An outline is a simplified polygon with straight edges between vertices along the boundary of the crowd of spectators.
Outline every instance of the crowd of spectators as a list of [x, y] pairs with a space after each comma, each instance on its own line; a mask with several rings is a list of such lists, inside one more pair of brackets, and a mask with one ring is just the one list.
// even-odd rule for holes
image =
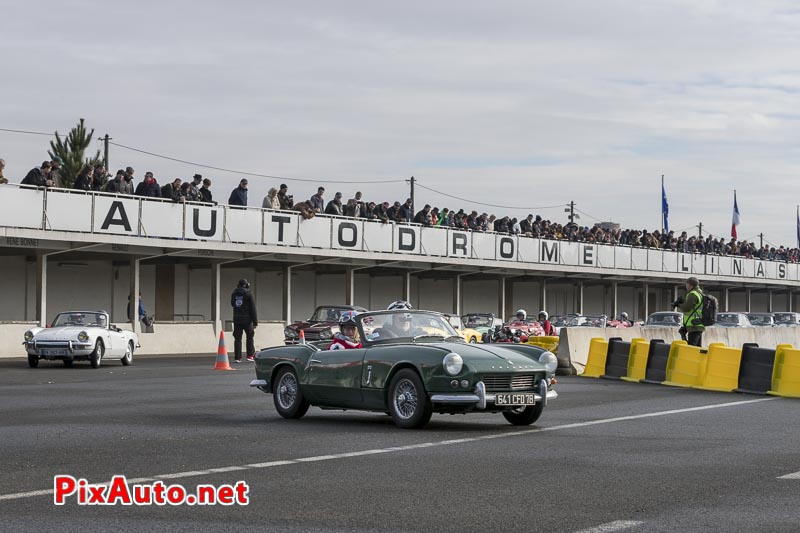
[[[331, 200], [325, 201], [326, 190], [321, 186], [308, 200], [295, 202], [285, 183], [278, 188], [270, 188], [261, 205], [265, 209], [296, 211], [308, 220], [318, 214], [360, 218], [384, 222], [416, 223], [425, 226], [451, 227], [469, 231], [493, 232], [547, 239], [661, 249], [684, 252], [735, 256], [785, 262], [800, 262], [800, 249], [766, 245], [760, 246], [746, 240], [726, 239], [722, 237], [689, 235], [684, 231], [677, 235], [672, 231], [666, 232], [642, 230], [582, 226], [574, 223], [560, 224], [531, 214], [522, 219], [473, 211], [442, 209], [427, 204], [421, 209], [415, 211], [411, 197], [404, 202], [379, 202], [365, 201], [360, 191], [345, 202], [341, 192], [336, 192]], [[166, 199], [176, 202], [198, 202], [215, 204], [211, 190], [212, 181], [197, 173], [188, 181], [177, 178], [161, 187], [151, 172], [146, 172], [142, 181], [135, 184], [135, 170], [131, 167], [119, 169], [112, 178], [103, 165], [99, 164], [94, 166], [88, 165], [82, 169], [72, 187], [81, 190]], [[21, 183], [41, 187], [62, 187], [59, 170], [63, 162], [56, 157], [29, 171]], [[242, 179], [237, 187], [231, 191], [227, 205], [248, 207], [248, 180]], [[3, 174], [6, 162], [0, 158], [0, 184], [9, 183]]]

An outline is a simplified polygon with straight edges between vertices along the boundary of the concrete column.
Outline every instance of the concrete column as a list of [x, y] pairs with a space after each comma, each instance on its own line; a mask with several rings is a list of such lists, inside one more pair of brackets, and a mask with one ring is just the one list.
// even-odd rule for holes
[[506, 278], [507, 277], [503, 276], [498, 279], [498, 313], [502, 316], [503, 320], [508, 320], [508, 316], [506, 306], [507, 306], [506, 291]]
[[746, 312], [751, 312], [751, 289], [747, 289], [746, 292]]
[[130, 261], [129, 275], [130, 279], [129, 305], [130, 313], [129, 320], [133, 331], [138, 334], [141, 333], [141, 322], [139, 318], [140, 292], [140, 259], [134, 259]]
[[642, 320], [646, 320], [650, 313], [649, 310], [649, 284], [645, 283], [643, 288], [644, 292], [644, 317], [641, 317]]
[[347, 268], [345, 275], [345, 301], [346, 305], [355, 305], [355, 285], [354, 281], [355, 271], [353, 268]]
[[47, 307], [46, 303], [47, 283], [47, 255], [40, 252], [36, 253], [36, 318], [41, 328], [47, 326]]
[[214, 325], [215, 334], [218, 336], [223, 329], [221, 314], [221, 264], [216, 263], [211, 266], [211, 319]]
[[453, 302], [453, 312], [458, 316], [462, 316], [462, 280], [463, 274], [458, 274], [454, 279]]
[[788, 312], [793, 312], [794, 304], [794, 295], [793, 291], [789, 290], [787, 295], [788, 299]]
[[289, 325], [292, 321], [292, 267], [291, 266], [283, 268], [283, 319], [286, 325]]
[[580, 314], [584, 314], [584, 283], [580, 281], [578, 288], [578, 313]]
[[407, 302], [411, 302], [411, 273], [406, 271], [403, 275], [403, 294], [402, 298]]
[[615, 317], [619, 315], [618, 304], [618, 282], [612, 282], [612, 316]]
[[773, 312], [773, 291], [769, 289], [768, 294], [768, 312], [771, 313]]
[[549, 314], [550, 312], [547, 305], [547, 282], [544, 278], [540, 284], [540, 309], [547, 311]]

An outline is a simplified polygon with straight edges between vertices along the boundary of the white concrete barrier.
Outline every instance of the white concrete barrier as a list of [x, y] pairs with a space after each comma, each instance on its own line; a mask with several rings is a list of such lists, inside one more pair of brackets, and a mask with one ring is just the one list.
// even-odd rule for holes
[[[630, 328], [562, 328], [559, 343], [559, 355], [569, 354], [571, 362], [579, 374], [583, 372], [587, 361], [590, 342], [592, 338], [608, 338], [618, 337], [628, 342], [633, 338], [644, 338], [648, 340], [661, 339], [668, 343], [681, 339], [677, 328], [653, 327], [643, 327], [637, 326]], [[746, 343], [755, 343], [762, 347], [768, 347], [773, 348], [780, 344], [789, 344], [800, 347], [800, 327], [756, 328], [735, 328], [709, 327], [703, 335], [703, 346], [707, 347], [710, 343], [721, 343], [733, 347], [740, 347]]]
[[[172, 322], [174, 323], [156, 323], [153, 327], [153, 333], [140, 333], [139, 338], [141, 346], [135, 353], [145, 355], [169, 355], [206, 354], [210, 357], [217, 353], [218, 339], [211, 322], [193, 323]], [[38, 325], [35, 322], [25, 323], [8, 323], [0, 324], [0, 358], [23, 357], [27, 354], [22, 345], [25, 331]], [[283, 334], [284, 324], [280, 322], [261, 322], [256, 330], [255, 341], [257, 350], [283, 344]], [[225, 336], [226, 347], [229, 353], [233, 354], [233, 339], [231, 331], [226, 331]], [[130, 330], [130, 323], [116, 324], [120, 328]]]

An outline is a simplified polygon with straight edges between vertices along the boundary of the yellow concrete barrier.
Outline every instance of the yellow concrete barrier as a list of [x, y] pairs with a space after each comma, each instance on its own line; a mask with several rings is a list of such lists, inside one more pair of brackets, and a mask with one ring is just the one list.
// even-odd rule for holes
[[800, 349], [795, 349], [787, 345], [782, 345], [777, 348], [771, 389], [767, 394], [793, 398], [800, 398]]
[[645, 378], [650, 345], [649, 341], [642, 338], [636, 338], [631, 340], [631, 347], [628, 362], [628, 368], [627, 375], [620, 379], [626, 381], [637, 382]]
[[695, 388], [715, 391], [730, 392], [738, 387], [739, 374], [742, 352], [742, 348], [734, 348], [725, 346], [721, 344], [712, 344], [709, 348], [706, 357], [706, 369], [700, 384], [695, 386]]
[[580, 376], [598, 378], [605, 373], [606, 361], [608, 349], [608, 341], [603, 338], [592, 338], [590, 344], [589, 352], [586, 366], [582, 375]]
[[[698, 347], [682, 344], [671, 351], [666, 370], [666, 379], [664, 385], [683, 387], [693, 387], [702, 384], [703, 378], [705, 373], [707, 360], [706, 351]], [[720, 343], [716, 343], [711, 346], [725, 346]]]
[[557, 355], [558, 355], [559, 336], [541, 336], [537, 337], [529, 337], [527, 344], [537, 346], [549, 351]]

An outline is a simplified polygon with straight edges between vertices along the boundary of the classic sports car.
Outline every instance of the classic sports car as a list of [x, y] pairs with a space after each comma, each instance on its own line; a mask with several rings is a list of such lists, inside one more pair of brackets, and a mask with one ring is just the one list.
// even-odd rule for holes
[[775, 319], [772, 313], [746, 313], [747, 318], [754, 327], [774, 327], [776, 324]]
[[58, 314], [49, 328], [32, 328], [24, 334], [24, 345], [28, 355], [29, 367], [36, 368], [41, 359], [63, 361], [64, 366], [71, 367], [75, 360], [88, 360], [93, 368], [98, 368], [104, 360], [120, 360], [124, 366], [132, 365], [134, 350], [139, 347], [138, 337], [134, 332], [122, 330], [110, 324], [108, 313], [104, 311], [71, 311]]
[[489, 331], [494, 329], [498, 325], [503, 326], [503, 320], [492, 313], [469, 313], [461, 316], [461, 320], [465, 327], [473, 329], [481, 334], [482, 339]]
[[776, 326], [782, 327], [791, 326], [796, 326], [800, 325], [800, 313], [792, 312], [778, 312], [774, 314], [774, 318]]
[[351, 350], [322, 350], [324, 343], [312, 343], [269, 348], [258, 353], [256, 359], [256, 378], [249, 385], [273, 396], [275, 408], [283, 418], [302, 418], [311, 404], [326, 409], [353, 409], [383, 412], [391, 415], [396, 425], [403, 428], [418, 428], [427, 424], [433, 413], [500, 412], [513, 425], [530, 425], [540, 417], [548, 400], [558, 397], [553, 389], [557, 360], [551, 352], [529, 345], [482, 346], [466, 344], [441, 314], [428, 311], [398, 310], [366, 313], [357, 317], [359, 335], [365, 347]]
[[319, 306], [307, 321], [296, 322], [286, 327], [284, 331], [285, 340], [285, 344], [289, 345], [299, 343], [300, 331], [303, 331], [306, 341], [330, 341], [339, 330], [339, 317], [343, 311], [354, 310], [361, 314], [368, 311], [362, 307], [341, 305], [342, 306]]
[[484, 342], [491, 343], [526, 343], [530, 337], [537, 337], [544, 336], [544, 330], [540, 323], [536, 321], [514, 319], [504, 326], [497, 326], [485, 336]]
[[456, 316], [445, 315], [445, 316], [453, 328], [464, 338], [465, 342], [472, 344], [481, 343], [483, 342], [483, 336], [481, 332], [475, 329], [469, 327], [465, 327], [460, 317]]
[[745, 313], [731, 312], [716, 313], [715, 326], [722, 327], [742, 327], [749, 328], [753, 326]]
[[595, 327], [606, 328], [607, 316], [603, 315], [597, 315], [593, 316], [589, 315], [574, 315], [570, 316], [565, 327]]
[[657, 312], [651, 314], [647, 319], [644, 326], [651, 327], [672, 327], [679, 328], [682, 324], [683, 318], [683, 314], [678, 312]]

